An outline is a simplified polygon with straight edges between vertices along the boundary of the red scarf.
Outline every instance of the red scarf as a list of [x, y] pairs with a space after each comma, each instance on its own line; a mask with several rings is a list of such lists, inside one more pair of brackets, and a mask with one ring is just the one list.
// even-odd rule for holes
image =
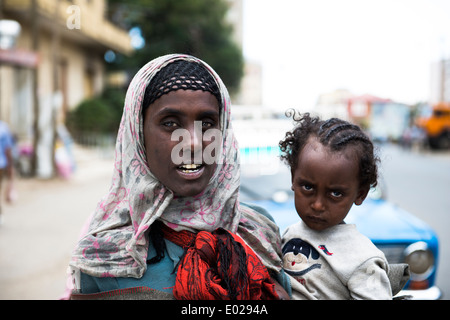
[[256, 300], [279, 299], [272, 281], [266, 268], [254, 252], [240, 237], [220, 228], [212, 232], [202, 231], [196, 234], [186, 231], [177, 232], [163, 225], [162, 230], [166, 239], [186, 249], [186, 251], [178, 266], [175, 286], [173, 292], [176, 299], [183, 300]]

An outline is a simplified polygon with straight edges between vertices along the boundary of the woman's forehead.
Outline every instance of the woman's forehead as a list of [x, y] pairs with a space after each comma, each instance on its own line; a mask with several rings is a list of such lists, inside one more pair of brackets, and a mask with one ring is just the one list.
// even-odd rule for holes
[[222, 101], [220, 90], [215, 78], [207, 68], [202, 63], [184, 60], [176, 60], [163, 67], [160, 71], [156, 73], [147, 86], [145, 93], [143, 106], [144, 110], [146, 108], [160, 97], [173, 91], [182, 90], [200, 90], [206, 92], [210, 92], [217, 100], [220, 106]]

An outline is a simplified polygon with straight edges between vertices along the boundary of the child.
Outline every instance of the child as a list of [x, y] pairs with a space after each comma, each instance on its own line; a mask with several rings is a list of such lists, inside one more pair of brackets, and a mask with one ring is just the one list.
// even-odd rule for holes
[[344, 220], [353, 204], [361, 205], [367, 196], [369, 189], [377, 184], [377, 160], [372, 143], [359, 127], [342, 120], [335, 118], [325, 121], [305, 113], [302, 118], [295, 120], [299, 123], [292, 132], [288, 132], [284, 141], [280, 142], [282, 158], [291, 168], [292, 186], [295, 196], [295, 207], [301, 221], [289, 227], [284, 234], [282, 241], [283, 264], [284, 270], [297, 281], [292, 281], [293, 291], [293, 298], [302, 299], [392, 299], [392, 292], [387, 274], [388, 264], [384, 255], [368, 238], [358, 232], [355, 225], [345, 224]]

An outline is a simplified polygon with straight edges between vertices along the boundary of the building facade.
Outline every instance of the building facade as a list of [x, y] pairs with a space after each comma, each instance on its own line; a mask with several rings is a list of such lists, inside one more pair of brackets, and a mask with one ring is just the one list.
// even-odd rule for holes
[[442, 102], [450, 102], [450, 59], [441, 59], [440, 61], [432, 62], [430, 70], [430, 96], [429, 103], [433, 105]]
[[32, 144], [36, 151], [36, 174], [42, 178], [53, 176], [54, 140], [56, 128], [64, 122], [66, 113], [85, 99], [101, 93], [105, 82], [105, 67], [104, 54], [109, 50], [129, 55], [132, 51], [131, 41], [128, 32], [117, 27], [105, 18], [106, 0], [0, 0], [0, 19], [16, 20], [22, 27], [15, 47], [7, 50], [0, 49], [0, 119], [8, 123], [18, 142]]

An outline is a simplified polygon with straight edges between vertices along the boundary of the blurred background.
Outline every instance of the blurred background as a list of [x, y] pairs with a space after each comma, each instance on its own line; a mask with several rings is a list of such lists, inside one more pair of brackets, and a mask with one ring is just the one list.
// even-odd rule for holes
[[[324, 117], [339, 117], [361, 125], [378, 144], [382, 162], [381, 169], [386, 186], [386, 199], [423, 220], [437, 232], [440, 245], [436, 284], [442, 290], [444, 299], [450, 296], [450, 236], [448, 232], [450, 203], [450, 3], [446, 0], [311, 1], [295, 0], [70, 0], [0, 0], [0, 120], [8, 126], [14, 141], [12, 150], [14, 170], [13, 195], [5, 195], [6, 178], [2, 183], [0, 226], [0, 299], [59, 299], [64, 293], [67, 265], [83, 224], [109, 186], [113, 165], [115, 137], [121, 117], [126, 89], [136, 71], [147, 62], [160, 55], [175, 52], [193, 54], [210, 64], [222, 78], [231, 94], [239, 141], [242, 146], [268, 143], [274, 146], [293, 125], [283, 114], [290, 108]], [[242, 135], [247, 123], [258, 124], [262, 132], [276, 128], [268, 135]]]

